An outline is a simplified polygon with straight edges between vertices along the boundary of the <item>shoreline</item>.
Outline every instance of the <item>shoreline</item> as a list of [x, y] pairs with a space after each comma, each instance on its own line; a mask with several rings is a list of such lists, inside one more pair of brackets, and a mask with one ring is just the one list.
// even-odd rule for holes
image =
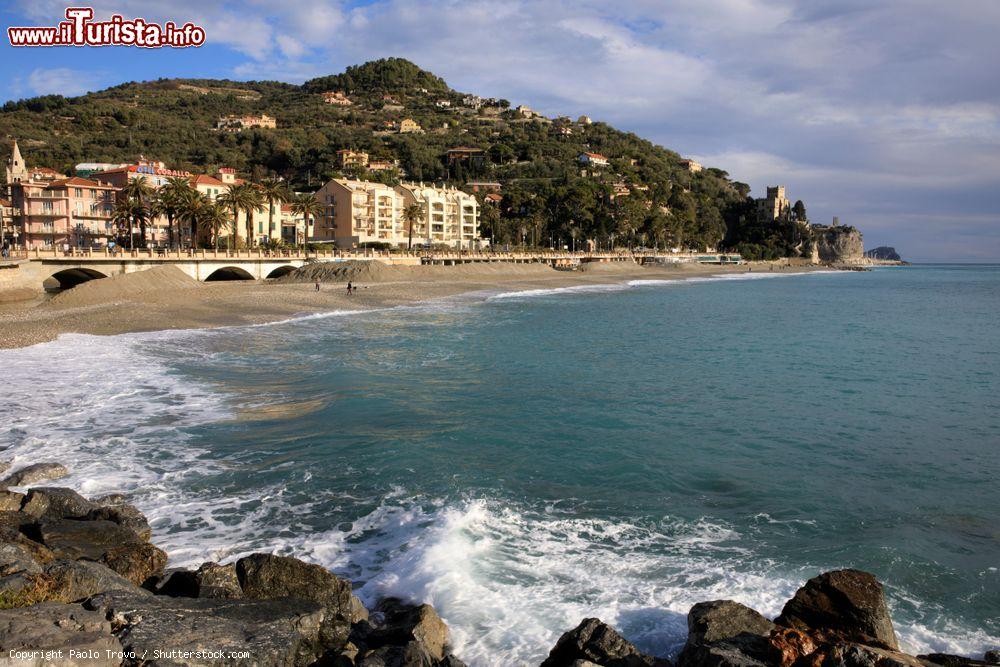
[[[613, 265], [596, 265], [580, 271], [560, 271], [539, 265], [497, 265], [480, 267], [416, 267], [400, 275], [355, 280], [356, 293], [346, 295], [347, 279], [322, 280], [321, 290], [317, 292], [313, 282], [292, 282], [284, 281], [195, 283], [144, 290], [111, 292], [104, 280], [90, 282], [52, 297], [41, 296], [31, 301], [0, 305], [0, 349], [21, 348], [54, 340], [64, 333], [111, 335], [168, 330], [201, 329], [266, 324], [344, 310], [371, 310], [412, 304], [479, 291], [513, 292], [628, 283], [632, 280], [677, 280], [741, 274], [785, 275], [838, 270], [835, 266], [776, 267], [772, 272], [768, 263], [756, 266], [679, 265], [674, 267], [648, 267]], [[140, 273], [116, 281], [117, 287]]]

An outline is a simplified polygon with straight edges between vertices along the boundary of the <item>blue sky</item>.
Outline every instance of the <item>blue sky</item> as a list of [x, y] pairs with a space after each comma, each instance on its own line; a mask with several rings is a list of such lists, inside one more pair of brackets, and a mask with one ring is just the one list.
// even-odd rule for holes
[[[168, 4], [123, 0], [100, 0], [92, 4], [99, 16], [115, 13], [157, 21], [196, 22], [207, 29], [207, 45], [189, 50], [104, 48], [17, 50], [0, 45], [0, 99], [14, 99], [48, 93], [72, 95], [130, 80], [176, 77], [271, 79], [298, 82], [378, 57], [403, 56], [445, 78], [454, 88], [521, 102], [550, 115], [588, 114], [727, 171], [760, 193], [767, 184], [787, 184], [791, 198], [803, 198], [814, 221], [827, 221], [834, 215], [863, 229], [867, 248], [888, 243], [917, 261], [995, 261], [1000, 255], [1000, 67], [1000, 3], [992, 0], [810, 0], [446, 0], [378, 0], [363, 3], [332, 0], [176, 0]], [[0, 5], [2, 24], [55, 25], [67, 5], [49, 0], [8, 0]]]

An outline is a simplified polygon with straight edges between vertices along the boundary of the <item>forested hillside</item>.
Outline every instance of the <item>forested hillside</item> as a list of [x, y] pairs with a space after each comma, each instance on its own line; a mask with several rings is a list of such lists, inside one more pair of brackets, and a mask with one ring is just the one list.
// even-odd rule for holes
[[[348, 175], [385, 180], [445, 181], [460, 187], [473, 180], [501, 181], [503, 200], [498, 206], [484, 206], [483, 233], [501, 242], [570, 243], [574, 240], [704, 248], [725, 242], [729, 247], [744, 247], [750, 239], [741, 229], [750, 223], [749, 185], [731, 181], [725, 171], [712, 168], [691, 174], [677, 153], [603, 123], [530, 117], [511, 109], [508, 100], [471, 101], [438, 78], [404, 59], [387, 59], [352, 67], [342, 74], [311, 80], [301, 86], [272, 82], [237, 82], [225, 80], [161, 80], [126, 84], [78, 97], [48, 96], [7, 103], [0, 111], [0, 137], [17, 138], [29, 164], [71, 173], [76, 162], [130, 162], [140, 155], [165, 162], [171, 168], [207, 173], [228, 165], [255, 179], [272, 173], [285, 178], [298, 190], [312, 191], [331, 177], [342, 175], [336, 151], [347, 149], [367, 151], [373, 160], [397, 160], [401, 170], [366, 173], [352, 166]], [[216, 131], [216, 120], [228, 114], [274, 116], [277, 129], [253, 129], [235, 133]], [[754, 231], [752, 254], [781, 254], [794, 244], [777, 228]], [[459, 145], [485, 150], [485, 159], [447, 163], [446, 151]], [[577, 159], [582, 152], [600, 153], [610, 159], [607, 167], [582, 168]], [[344, 107], [326, 104], [321, 92], [343, 91], [353, 103]], [[405, 118], [418, 122], [424, 132], [402, 134], [391, 127]]]

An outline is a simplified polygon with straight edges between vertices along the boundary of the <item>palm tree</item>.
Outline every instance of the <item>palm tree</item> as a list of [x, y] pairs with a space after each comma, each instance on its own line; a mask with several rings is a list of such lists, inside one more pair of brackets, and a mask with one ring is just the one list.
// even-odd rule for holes
[[403, 214], [405, 221], [406, 219], [408, 230], [408, 250], [412, 249], [413, 231], [414, 226], [423, 216], [423, 207], [415, 203], [406, 207]]
[[[262, 198], [255, 186], [247, 183], [241, 183], [228, 186], [228, 191], [217, 198], [218, 202], [233, 212], [233, 222], [232, 226], [233, 234], [237, 233], [239, 222], [239, 212], [244, 211], [247, 215], [247, 242], [248, 246], [252, 245], [252, 213], [262, 205]], [[231, 250], [231, 242], [226, 244]], [[226, 241], [231, 241], [231, 237]]]
[[127, 235], [128, 249], [132, 250], [134, 238], [133, 231], [137, 224], [144, 230], [149, 218], [149, 210], [141, 201], [130, 199], [126, 197], [120, 197], [116, 201], [112, 219], [119, 229], [119, 245]]
[[[149, 219], [148, 210], [148, 204], [154, 191], [143, 175], [129, 180], [120, 192], [125, 199], [133, 204], [133, 222], [138, 224], [140, 228], [141, 240], [140, 247], [146, 248], [146, 232]], [[131, 228], [130, 226], [129, 243], [130, 250], [133, 244]]]
[[190, 230], [191, 249], [197, 249], [199, 240], [201, 216], [204, 209], [211, 201], [203, 194], [191, 188], [186, 192], [181, 191], [176, 214], [177, 223], [187, 223]]
[[308, 232], [310, 219], [325, 213], [325, 208], [312, 194], [297, 194], [291, 202], [291, 209], [294, 214], [303, 216], [304, 222], [303, 243]]
[[[168, 222], [168, 244], [169, 248], [174, 248], [174, 223], [184, 203], [186, 198], [190, 197], [190, 193], [194, 191], [187, 179], [182, 177], [171, 177], [157, 192], [151, 206], [151, 211], [154, 216], [162, 215], [166, 217]], [[179, 247], [180, 235], [178, 229], [177, 238]]]
[[202, 203], [198, 210], [197, 217], [198, 226], [211, 231], [214, 239], [214, 246], [217, 253], [219, 247], [219, 235], [222, 228], [228, 224], [229, 220], [229, 211], [227, 207], [215, 200], [215, 202], [205, 199]]
[[266, 179], [258, 185], [258, 192], [268, 204], [268, 239], [273, 239], [274, 229], [273, 219], [274, 217], [274, 207], [275, 203], [282, 204], [287, 202], [291, 199], [292, 195], [284, 181], [276, 179]]

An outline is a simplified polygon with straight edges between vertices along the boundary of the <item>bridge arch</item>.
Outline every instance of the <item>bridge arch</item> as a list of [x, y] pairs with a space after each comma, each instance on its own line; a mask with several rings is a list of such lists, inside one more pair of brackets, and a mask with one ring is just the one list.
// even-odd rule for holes
[[276, 268], [271, 271], [266, 277], [269, 279], [278, 278], [286, 275], [294, 271], [297, 267], [290, 265], [284, 265]]
[[205, 282], [214, 281], [254, 280], [254, 276], [244, 269], [234, 266], [228, 266], [217, 269], [205, 278]]
[[93, 269], [76, 267], [57, 271], [43, 281], [43, 288], [47, 291], [57, 291], [69, 289], [85, 282], [96, 279], [106, 278], [107, 275]]

